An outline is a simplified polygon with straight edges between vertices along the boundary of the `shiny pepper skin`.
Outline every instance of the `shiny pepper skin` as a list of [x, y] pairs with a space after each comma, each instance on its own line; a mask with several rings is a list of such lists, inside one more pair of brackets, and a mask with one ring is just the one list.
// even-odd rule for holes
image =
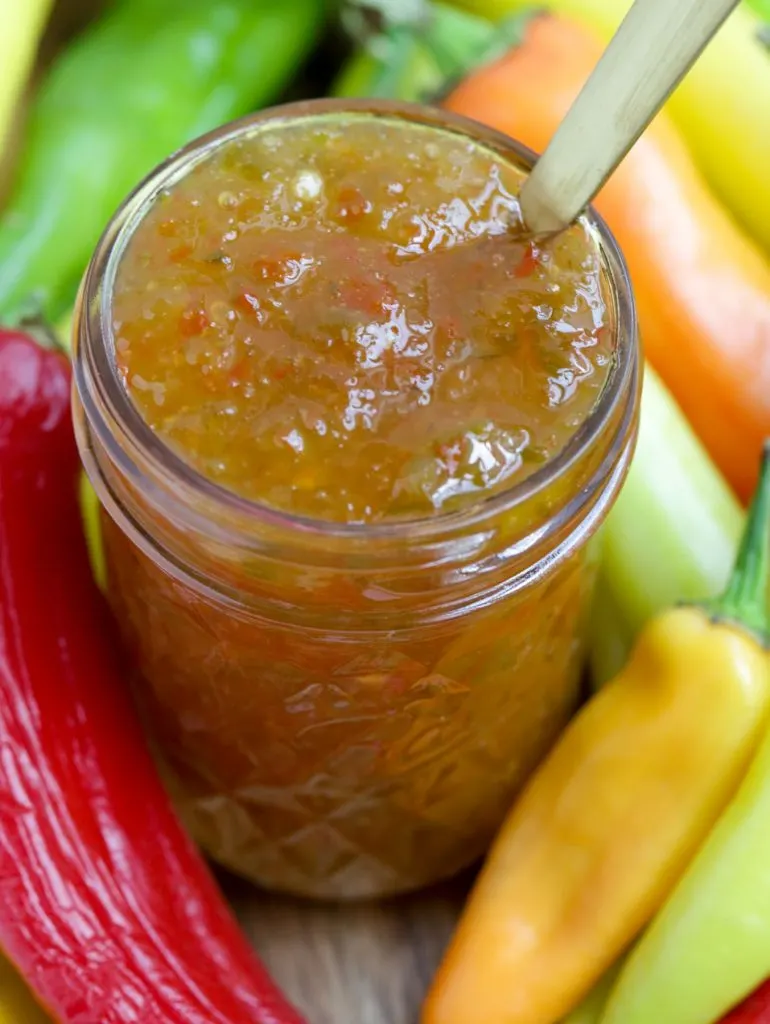
[[27, 336], [0, 331], [0, 893], [0, 945], [59, 1024], [303, 1024], [255, 959], [201, 859], [176, 818], [148, 752], [121, 673], [111, 618], [90, 572], [77, 497], [79, 463], [71, 419], [69, 365], [61, 355], [43, 350]]

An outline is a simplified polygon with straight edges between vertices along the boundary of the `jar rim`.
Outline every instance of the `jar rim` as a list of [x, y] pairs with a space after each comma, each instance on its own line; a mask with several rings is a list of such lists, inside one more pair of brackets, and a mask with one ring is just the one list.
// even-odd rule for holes
[[223, 145], [268, 126], [325, 116], [370, 116], [412, 122], [469, 137], [504, 157], [532, 167], [537, 157], [531, 150], [502, 133], [460, 115], [442, 109], [385, 100], [316, 99], [281, 105], [241, 118], [205, 134], [170, 156], [144, 179], [118, 209], [103, 234], [81, 284], [73, 343], [74, 383], [90, 429], [112, 463], [146, 492], [152, 485], [145, 475], [148, 467], [154, 480], [173, 479], [176, 519], [199, 531], [203, 520], [194, 507], [201, 502], [209, 509], [249, 524], [249, 528], [287, 528], [297, 533], [343, 541], [367, 539], [393, 540], [406, 536], [412, 541], [429, 540], [436, 535], [477, 527], [487, 520], [504, 514], [545, 491], [584, 456], [614, 417], [619, 405], [634, 387], [639, 361], [635, 307], [627, 267], [612, 232], [592, 207], [582, 216], [595, 236], [614, 305], [613, 316], [616, 334], [615, 358], [595, 406], [561, 450], [528, 477], [460, 509], [374, 523], [347, 523], [301, 516], [246, 498], [207, 478], [157, 436], [144, 419], [119, 378], [115, 362], [111, 301], [117, 269], [134, 230], [161, 191], [173, 185]]

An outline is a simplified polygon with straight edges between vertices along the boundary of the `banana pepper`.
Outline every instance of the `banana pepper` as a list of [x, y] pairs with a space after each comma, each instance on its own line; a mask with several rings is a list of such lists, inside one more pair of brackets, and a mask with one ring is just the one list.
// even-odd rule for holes
[[[722, 597], [705, 605], [676, 607], [654, 618], [641, 633], [626, 668], [579, 712], [523, 793], [504, 824], [476, 884], [425, 1005], [423, 1024], [465, 1024], [473, 1019], [489, 1024], [551, 1024], [572, 1009], [619, 957], [656, 912], [739, 785], [766, 722], [770, 700], [770, 662], [764, 644], [769, 628], [764, 606], [770, 552], [770, 446], [763, 455], [761, 478], [730, 582]], [[629, 1017], [618, 1016], [612, 1024], [629, 1024]], [[635, 1020], [663, 1022], [655, 1015]]]
[[26, 84], [50, 10], [53, 5], [52, 0], [27, 0], [21, 5], [15, 0], [0, 0], [0, 20], [3, 30], [0, 34], [0, 123], [0, 154], [3, 153], [16, 113], [16, 106]]

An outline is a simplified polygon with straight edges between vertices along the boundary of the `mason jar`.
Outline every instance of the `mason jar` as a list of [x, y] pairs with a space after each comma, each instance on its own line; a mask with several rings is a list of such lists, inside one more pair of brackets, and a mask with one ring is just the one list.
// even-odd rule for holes
[[215, 861], [263, 886], [309, 897], [344, 899], [379, 896], [415, 889], [458, 872], [484, 852], [519, 789], [562, 730], [579, 700], [586, 618], [594, 579], [594, 535], [617, 495], [631, 459], [638, 417], [639, 361], [635, 315], [628, 276], [616, 244], [597, 215], [586, 214], [601, 253], [615, 357], [594, 409], [561, 451], [529, 476], [471, 506], [408, 522], [342, 523], [301, 518], [246, 499], [207, 480], [146, 425], [118, 376], [111, 313], [116, 274], [128, 241], [158, 196], [224, 143], [272, 123], [333, 114], [391, 118], [477, 140], [520, 168], [530, 167], [533, 155], [507, 137], [446, 112], [388, 103], [316, 101], [271, 110], [212, 132], [168, 160], [135, 191], [109, 225], [83, 282], [76, 319], [74, 414], [83, 463], [101, 502], [109, 595], [130, 661], [136, 698], [182, 816], [195, 838]]

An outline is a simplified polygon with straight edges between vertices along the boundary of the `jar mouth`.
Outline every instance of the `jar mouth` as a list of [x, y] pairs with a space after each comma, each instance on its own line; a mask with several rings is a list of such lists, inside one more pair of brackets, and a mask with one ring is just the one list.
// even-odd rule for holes
[[[528, 168], [535, 164], [536, 154], [505, 135], [460, 115], [419, 105], [385, 101], [320, 99], [284, 105], [235, 121], [200, 138], [177, 152], [148, 176], [124, 202], [103, 234], [81, 285], [79, 325], [74, 342], [75, 387], [90, 430], [111, 463], [147, 495], [155, 487], [163, 491], [163, 501], [175, 498], [175, 518], [182, 526], [188, 519], [191, 529], [200, 530], [203, 519], [212, 516], [259, 530], [259, 526], [336, 539], [428, 540], [437, 535], [474, 528], [512, 510], [546, 490], [583, 458], [610, 423], [618, 420], [618, 407], [635, 388], [639, 373], [636, 316], [628, 272], [617, 243], [602, 218], [592, 209], [582, 216], [597, 240], [603, 270], [609, 280], [616, 345], [613, 363], [595, 406], [564, 447], [541, 467], [522, 480], [459, 509], [373, 523], [345, 523], [297, 515], [248, 499], [207, 478], [155, 434], [136, 407], [118, 376], [114, 355], [112, 295], [118, 267], [134, 229], [160, 193], [177, 182], [222, 145], [269, 125], [323, 117], [368, 116], [417, 123], [473, 139]], [[195, 506], [205, 506], [206, 517], [196, 513]], [[161, 488], [159, 480], [174, 482]]]

